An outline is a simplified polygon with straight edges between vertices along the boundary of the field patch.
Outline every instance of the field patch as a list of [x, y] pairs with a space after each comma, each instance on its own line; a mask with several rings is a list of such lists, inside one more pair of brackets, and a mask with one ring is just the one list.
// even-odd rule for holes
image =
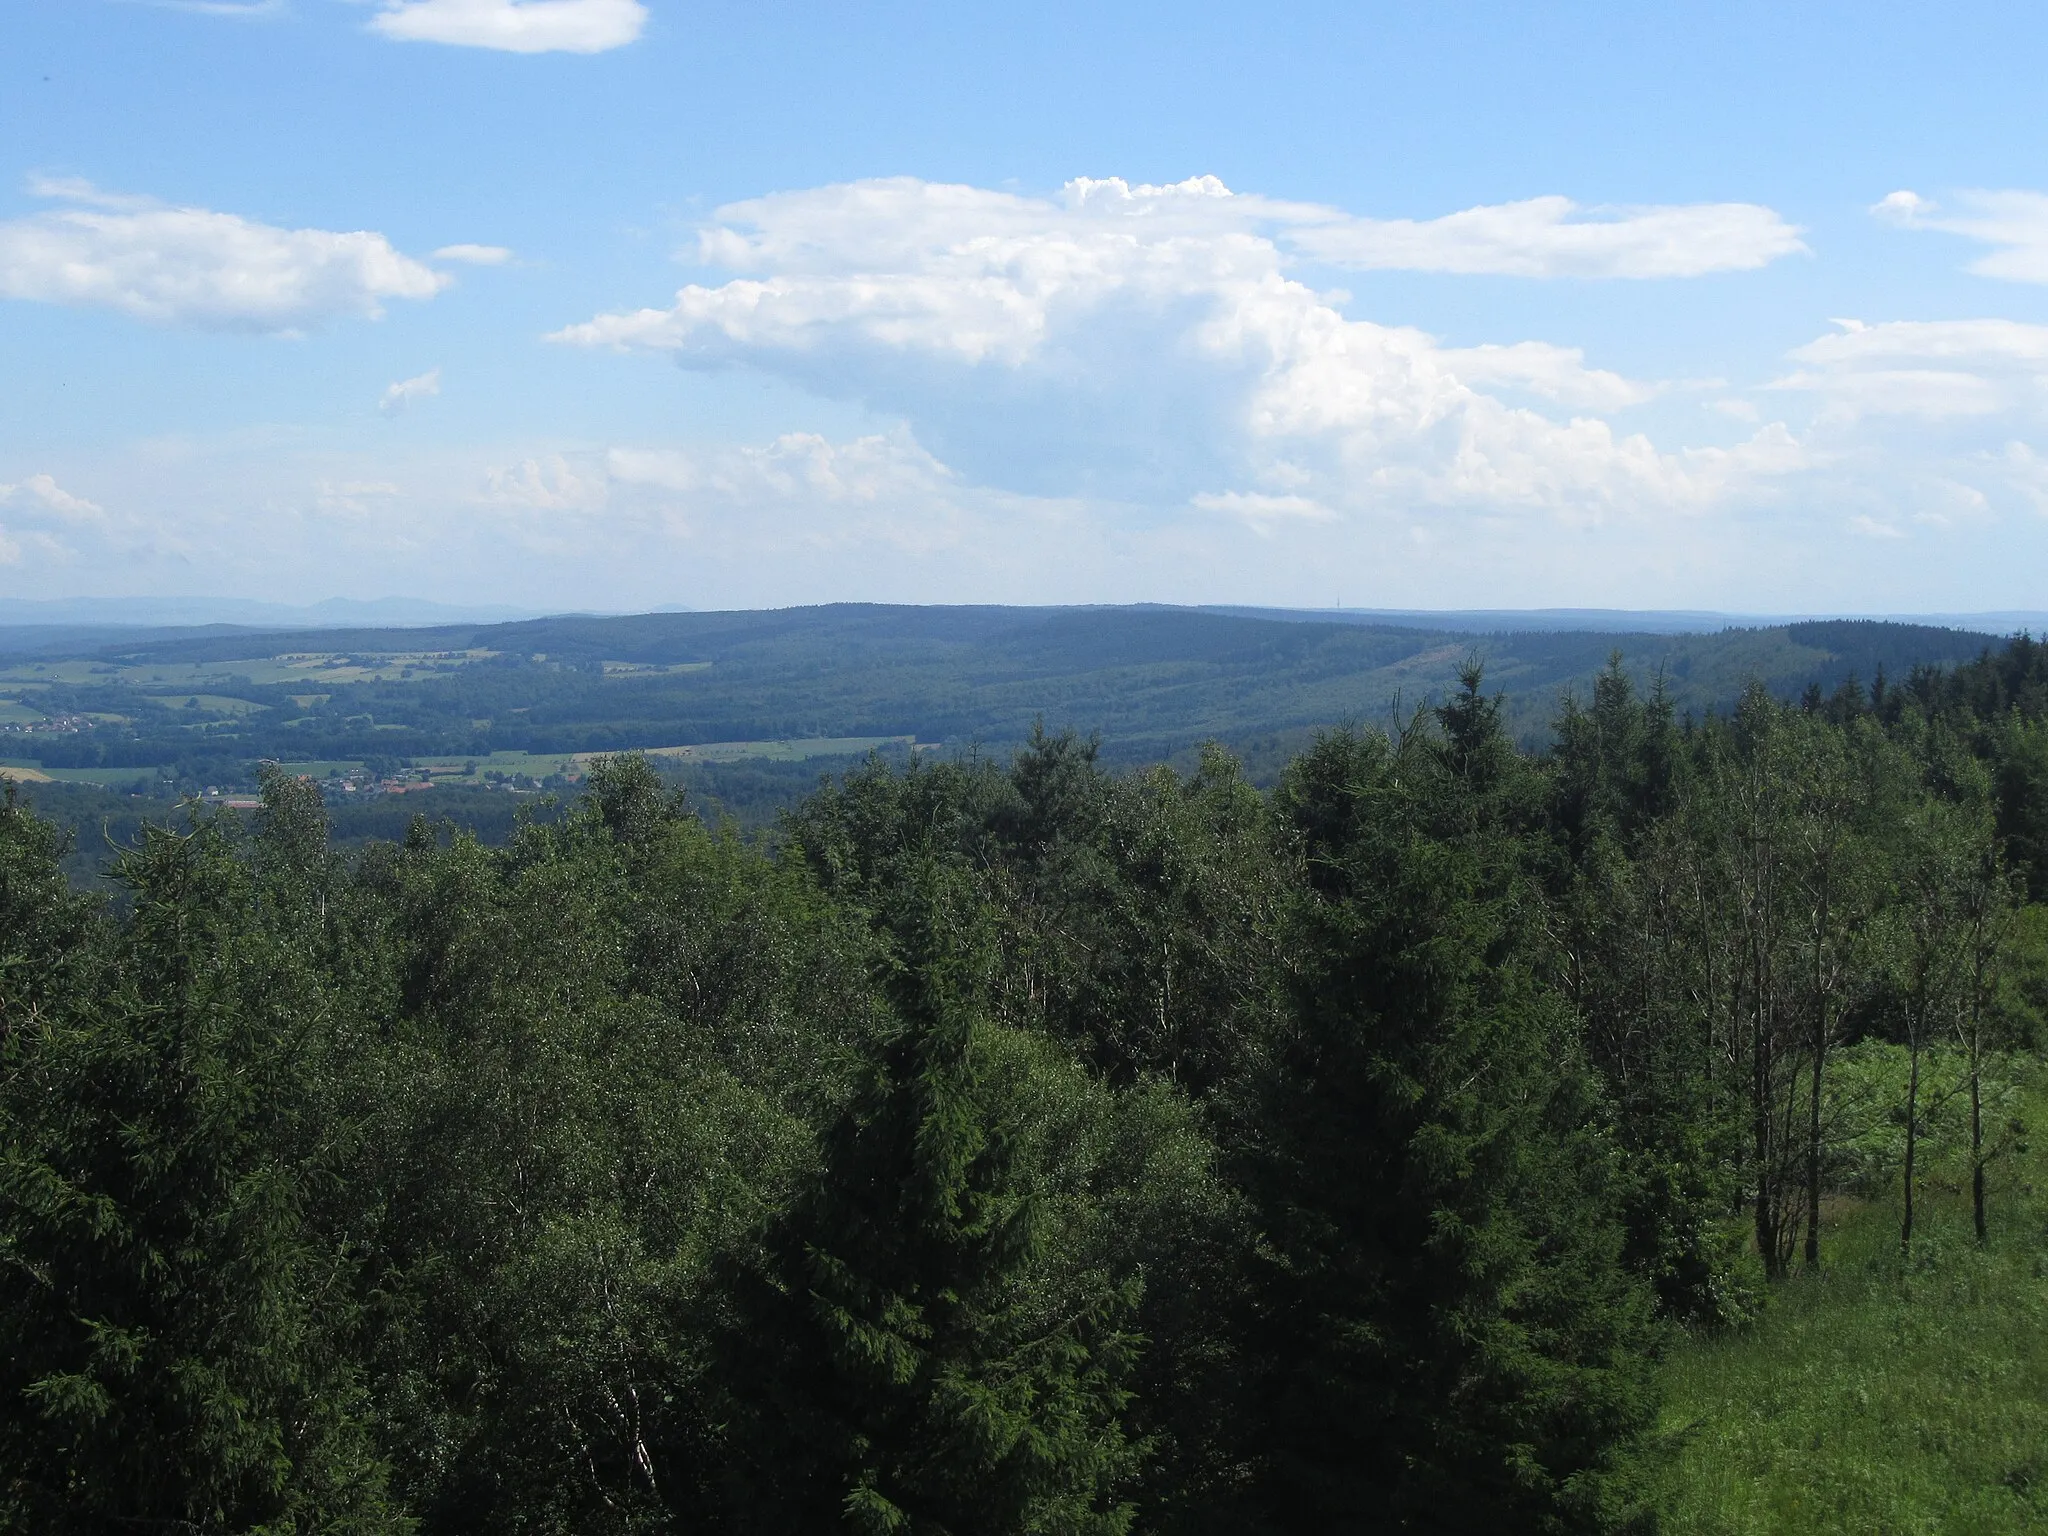
[[0, 774], [24, 782], [78, 784], [126, 790], [141, 780], [154, 785], [158, 775], [157, 768], [148, 766], [77, 768], [46, 767], [36, 760], [16, 758], [0, 761]]
[[[921, 751], [913, 735], [876, 737], [800, 738], [769, 741], [731, 741], [635, 749], [648, 756], [706, 762], [730, 762], [749, 758], [773, 761], [799, 761], [819, 757], [855, 755], [893, 745]], [[609, 753], [576, 753], [577, 763], [584, 763]]]
[[167, 708], [180, 709], [190, 708], [217, 714], [243, 715], [261, 710], [268, 706], [234, 696], [218, 694], [195, 693], [150, 695], [152, 701]]
[[712, 662], [700, 661], [666, 664], [617, 661], [606, 660], [601, 663], [603, 674], [606, 678], [657, 676], [702, 672], [711, 669]]

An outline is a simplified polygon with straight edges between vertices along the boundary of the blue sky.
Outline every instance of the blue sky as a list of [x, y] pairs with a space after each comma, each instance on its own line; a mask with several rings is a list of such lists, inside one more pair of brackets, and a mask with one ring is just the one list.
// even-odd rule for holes
[[1181, 601], [1374, 606], [1595, 606], [1899, 612], [2041, 607], [2048, 560], [2048, 149], [2038, 106], [2048, 24], [2032, 7], [1839, 5], [710, 5], [671, 0], [12, 0], [0, 46], [0, 596], [217, 594], [287, 601], [398, 595], [543, 607], [746, 606], [815, 601]]

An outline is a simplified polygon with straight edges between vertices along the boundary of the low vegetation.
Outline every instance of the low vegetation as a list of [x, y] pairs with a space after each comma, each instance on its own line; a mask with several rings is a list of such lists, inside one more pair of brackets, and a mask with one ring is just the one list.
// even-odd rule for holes
[[[1990, 1200], [1991, 1238], [1980, 1245], [1973, 1234], [1967, 1136], [1949, 1138], [1925, 1190], [1925, 1221], [1910, 1253], [1900, 1252], [1900, 1202], [1882, 1195], [1830, 1197], [1823, 1225], [1827, 1259], [1821, 1270], [1791, 1276], [1752, 1320], [1739, 1327], [1690, 1331], [1674, 1345], [1662, 1368], [1660, 1428], [1645, 1449], [1664, 1530], [1674, 1536], [1800, 1536], [1865, 1531], [2023, 1533], [2048, 1522], [2048, 1152], [2029, 1130], [2010, 1147]], [[2031, 1063], [2025, 1092], [2009, 1106], [2010, 1125], [2040, 1127], [2048, 1099]]]

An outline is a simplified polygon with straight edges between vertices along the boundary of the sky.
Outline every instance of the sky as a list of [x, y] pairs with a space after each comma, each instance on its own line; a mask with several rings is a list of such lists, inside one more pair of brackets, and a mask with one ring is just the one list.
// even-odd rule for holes
[[595, 0], [0, 0], [0, 598], [208, 595], [295, 603], [394, 596], [551, 609], [732, 608], [819, 602], [1169, 602], [1413, 608], [1610, 607], [1895, 614], [2048, 608], [2048, 11], [2015, 4], [1190, 3], [866, 4]]

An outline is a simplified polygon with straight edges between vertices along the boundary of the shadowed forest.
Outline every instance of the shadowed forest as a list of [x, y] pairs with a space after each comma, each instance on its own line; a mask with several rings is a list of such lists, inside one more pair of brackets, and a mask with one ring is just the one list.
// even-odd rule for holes
[[1786, 703], [1755, 683], [1730, 708], [1695, 715], [1611, 665], [1531, 751], [1475, 662], [1437, 704], [1309, 739], [1265, 789], [1215, 746], [1183, 766], [1109, 768], [1091, 740], [1039, 731], [1015, 754], [871, 759], [818, 788], [761, 840], [712, 826], [640, 756], [601, 758], [576, 802], [522, 819], [498, 847], [419, 818], [401, 840], [336, 847], [318, 785], [271, 769], [259, 811], [137, 827], [102, 893], [66, 878], [67, 834], [11, 792], [0, 818], [0, 1526], [25, 1531], [1192, 1533], [1774, 1531], [1887, 1528], [2029, 1530], [2048, 1514], [2048, 1355], [2039, 1344], [2043, 1218], [2033, 1188], [2048, 945], [2048, 653], [2027, 639], [1886, 689], [1844, 680]]

